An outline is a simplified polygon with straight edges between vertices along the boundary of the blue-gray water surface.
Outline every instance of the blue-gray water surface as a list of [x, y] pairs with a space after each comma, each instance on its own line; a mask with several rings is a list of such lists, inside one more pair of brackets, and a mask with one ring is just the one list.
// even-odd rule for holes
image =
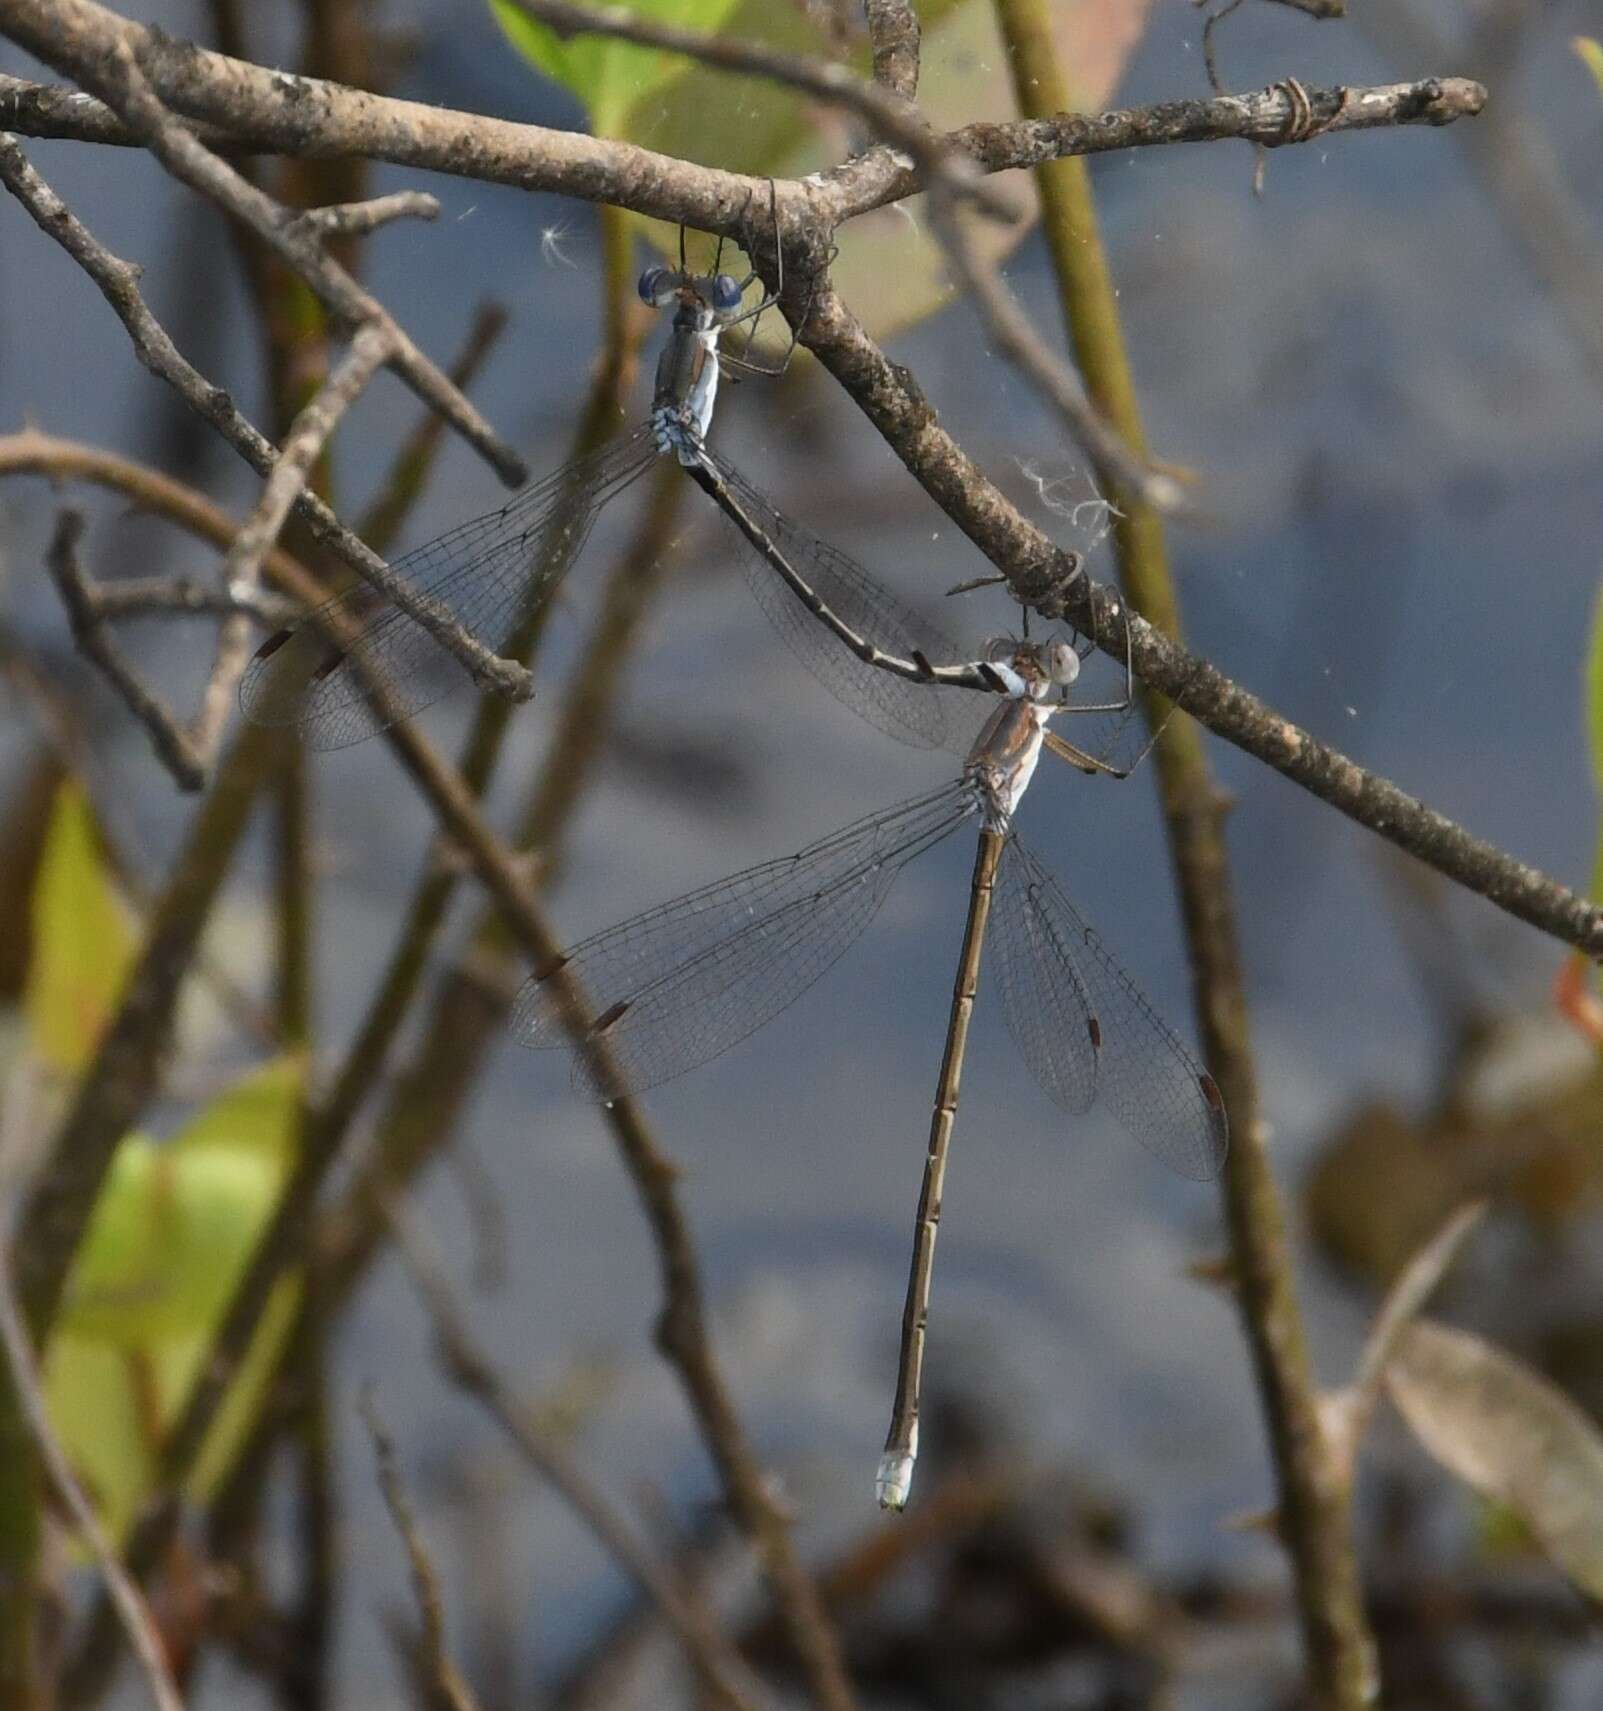
[[[1572, 883], [1586, 878], [1597, 817], [1580, 738], [1579, 657], [1600, 567], [1603, 394], [1448, 130], [1326, 138], [1270, 157], [1265, 198], [1250, 196], [1251, 151], [1234, 145], [1108, 157], [1093, 169], [1153, 445], [1201, 472], [1209, 521], [1173, 539], [1190, 642], [1273, 705], [1489, 839]], [[648, 1100], [703, 1250], [721, 1354], [764, 1458], [785, 1477], [811, 1548], [862, 1526], [889, 1400], [905, 1262], [971, 851], [960, 838], [909, 870], [859, 947], [756, 1039]], [[995, 1007], [982, 1001], [970, 1048], [940, 1244], [930, 1382], [988, 1395], [1042, 1466], [1076, 1462], [1135, 1503], [1151, 1561], [1209, 1558], [1271, 1572], [1270, 1546], [1220, 1532], [1220, 1518], [1270, 1501], [1270, 1480], [1245, 1350], [1229, 1307], [1183, 1274], [1223, 1241], [1215, 1191], [1172, 1179], [1101, 1120], [1067, 1121], [1025, 1075]], [[739, 584], [721, 528], [694, 494], [680, 513], [692, 550], [618, 684], [624, 730], [703, 745], [734, 766], [713, 795], [655, 787], [621, 756], [603, 770], [576, 821], [554, 918], [576, 936], [928, 787], [950, 763], [902, 750], [833, 704], [791, 661]], [[616, 1377], [581, 1451], [623, 1493], [648, 1479], [689, 1505], [715, 1490], [679, 1392], [649, 1344], [658, 1284], [644, 1224], [600, 1119], [570, 1088], [563, 1063], [506, 1046], [473, 1106], [468, 1138], [492, 1176], [510, 1235], [510, 1280], [477, 1321], [506, 1365], [537, 1392], [589, 1355], [612, 1359]], [[1288, 1186], [1333, 1120], [1361, 1095], [1422, 1096], [1440, 1043], [1397, 940], [1376, 839], [1222, 744], [1212, 750], [1237, 803], [1228, 828], [1273, 1156]], [[437, 226], [392, 228], [370, 245], [370, 284], [430, 352], [452, 352], [479, 297], [503, 299], [514, 319], [476, 399], [541, 472], [561, 459], [598, 330], [595, 225], [586, 207], [381, 167], [374, 189], [422, 184], [444, 204]], [[818, 374], [727, 396], [715, 435], [763, 485], [926, 607], [978, 634], [1012, 621], [1002, 605], [941, 603], [941, 589], [984, 568], [833, 385]], [[88, 281], [8, 202], [0, 208], [0, 420], [157, 457], [177, 418]], [[387, 1267], [357, 1303], [339, 1351], [348, 1548], [364, 1583], [342, 1632], [341, 1681], [358, 1700], [384, 1692], [391, 1666], [372, 1612], [406, 1592], [350, 1405], [370, 1376], [410, 1458], [490, 1453], [489, 1428], [439, 1381], [407, 1286]], [[201, 365], [264, 419], [254, 343], [223, 234], [141, 157], [39, 143], [29, 154], [108, 246], [147, 265], [146, 290]], [[1193, 1036], [1177, 917], [1150, 781], [1118, 786], [1042, 770], [1019, 824], [1164, 1013]], [[380, 744], [317, 763], [327, 888], [320, 906], [321, 1006], [333, 1053], [360, 1013], [424, 850], [428, 820]], [[1031, 482], [1078, 477], [1081, 458], [959, 305], [894, 345], [963, 446], [1044, 524], [1074, 539]], [[542, 1492], [513, 1483], [512, 1580], [528, 1607], [530, 1653], [548, 1665], [570, 1652], [621, 1586], [587, 1536]], [[524, 73], [475, 6], [416, 5], [423, 45], [400, 94], [548, 123], [574, 115]], [[1390, 63], [1360, 31], [1262, 8], [1223, 34], [1230, 85], [1247, 88], [1293, 71], [1321, 85], [1488, 68]], [[137, 734], [107, 701], [100, 785], [119, 824], [153, 854], [171, 849], [185, 812]], [[1603, 135], [1565, 40], [1585, 19], [1556, 7], [1524, 73], [1571, 92], [1541, 119], [1596, 208]], [[52, 499], [37, 483], [0, 493], [8, 599], [31, 633], [66, 648], [40, 569]], [[1118, 98], [1131, 104], [1203, 89], [1197, 16], [1174, 2], [1160, 6]], [[1500, 996], [1532, 998], [1557, 966], [1554, 948], [1467, 898], [1453, 906], [1465, 933], [1496, 947]], [[386, 380], [343, 433], [340, 488], [352, 511], [415, 407]], [[498, 501], [491, 474], [454, 444], [409, 532], [414, 542]], [[203, 565], [188, 545], [100, 506], [97, 569]], [[1308, 1306], [1322, 1371], [1339, 1379], [1362, 1333], [1362, 1309], [1308, 1267]], [[570, 662], [608, 556], [604, 530], [569, 586], [548, 657]], [[506, 806], [541, 759], [555, 696], [519, 713], [497, 800]], [[260, 855], [227, 911], [233, 956], [260, 942]], [[468, 1248], [460, 1191], [439, 1172], [422, 1200], [453, 1254]], [[1008, 278], [1056, 338], [1048, 277], [1032, 241]], [[206, 455], [212, 494], [242, 510], [252, 481], [222, 448]], [[193, 649], [178, 640], [145, 654], [186, 683]], [[427, 716], [442, 737], [463, 728], [461, 703]], [[178, 32], [202, 26], [176, 5], [158, 12]]]

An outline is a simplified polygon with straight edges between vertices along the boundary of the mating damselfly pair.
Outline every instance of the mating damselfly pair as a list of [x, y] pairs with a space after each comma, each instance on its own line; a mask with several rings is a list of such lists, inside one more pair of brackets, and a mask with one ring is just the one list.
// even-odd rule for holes
[[918, 1447], [919, 1404], [936, 1235], [965, 1047], [989, 928], [1004, 1016], [1032, 1074], [1060, 1108], [1079, 1115], [1099, 1100], [1140, 1143], [1185, 1177], [1215, 1176], [1227, 1151], [1228, 1123], [1218, 1090], [1013, 829], [1013, 817], [1044, 748], [1085, 772], [1123, 778], [1128, 771], [1050, 731], [1052, 717], [1126, 711], [1132, 698], [1129, 660], [1119, 703], [1071, 701], [1082, 658], [1069, 642], [993, 642], [969, 659], [858, 564], [786, 516], [706, 444], [720, 373], [719, 337], [771, 305], [742, 306], [751, 283], [715, 271], [654, 268], [641, 275], [641, 296], [675, 312], [647, 423], [604, 449], [527, 488], [501, 508], [394, 562], [411, 596], [375, 612], [373, 591], [357, 588], [263, 645], [241, 692], [251, 718], [297, 724], [314, 747], [342, 747], [444, 694], [450, 629], [500, 650], [550, 597], [579, 554], [601, 507], [666, 455], [712, 496], [738, 532], [753, 592], [794, 653], [840, 699], [887, 732], [917, 747], [951, 746], [953, 690], [989, 695], [995, 704], [952, 782], [852, 824], [792, 855], [752, 867], [595, 935], [531, 977], [517, 999], [512, 1027], [527, 1046], [575, 1045], [577, 1077], [602, 1101], [633, 1096], [709, 1061], [762, 1027], [824, 975], [866, 928], [907, 864], [966, 825], [977, 829], [976, 859], [934, 1105], [902, 1326], [896, 1397], [875, 1491], [885, 1508], [906, 1504]]

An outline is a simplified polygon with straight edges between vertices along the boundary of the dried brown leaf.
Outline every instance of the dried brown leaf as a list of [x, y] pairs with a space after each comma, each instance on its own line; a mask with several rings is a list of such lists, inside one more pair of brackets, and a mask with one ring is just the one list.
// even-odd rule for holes
[[1583, 1411], [1540, 1375], [1477, 1335], [1420, 1320], [1399, 1336], [1385, 1379], [1391, 1397], [1429, 1454], [1482, 1495], [1512, 1509], [1556, 1565], [1589, 1597], [1603, 1600], [1603, 1436]]

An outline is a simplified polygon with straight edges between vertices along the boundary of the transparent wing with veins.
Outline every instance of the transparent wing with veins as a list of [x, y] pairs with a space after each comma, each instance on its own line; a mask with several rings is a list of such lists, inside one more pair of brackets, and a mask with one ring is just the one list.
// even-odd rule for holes
[[1044, 866], [1011, 834], [1004, 852], [991, 917], [996, 977], [1008, 1026], [1032, 1074], [1054, 1102], [1078, 1115], [1099, 1098], [1126, 1131], [1174, 1171], [1201, 1181], [1218, 1175], [1228, 1147], [1228, 1124], [1217, 1087], [1102, 943]]
[[714, 1058], [770, 1021], [818, 980], [866, 929], [904, 866], [971, 818], [979, 802], [972, 785], [957, 780], [921, 797], [864, 819], [789, 857], [760, 864], [596, 935], [569, 952], [560, 970], [527, 981], [516, 1002], [512, 1028], [522, 1043], [535, 1047], [560, 1046], [566, 1039], [553, 986], [557, 978], [573, 979], [597, 1040], [604, 1043], [617, 1067], [607, 1079], [580, 1053], [575, 1077], [603, 1099], [646, 1090]]
[[[239, 692], [244, 713], [256, 724], [299, 726], [307, 745], [317, 750], [341, 749], [429, 706], [462, 684], [464, 671], [420, 621], [362, 582], [266, 640], [248, 669]], [[655, 462], [657, 447], [649, 424], [521, 490], [506, 504], [393, 561], [392, 569], [488, 648], [502, 652], [541, 604], [551, 596], [579, 554], [601, 509]], [[369, 682], [382, 688], [387, 706], [382, 714], [366, 692]]]
[[[796, 658], [839, 701], [891, 736], [914, 747], [934, 749], [953, 745], [953, 721], [976, 729], [990, 709], [989, 696], [909, 681], [860, 659], [814, 617], [736, 526], [742, 549], [742, 563], [755, 598]], [[799, 575], [848, 626], [888, 654], [942, 665], [963, 663], [964, 657], [945, 633], [877, 581], [862, 565], [781, 513], [765, 495], [735, 469], [704, 448], [704, 458], [749, 515], [772, 540]], [[959, 708], [967, 703], [973, 719], [964, 718]]]

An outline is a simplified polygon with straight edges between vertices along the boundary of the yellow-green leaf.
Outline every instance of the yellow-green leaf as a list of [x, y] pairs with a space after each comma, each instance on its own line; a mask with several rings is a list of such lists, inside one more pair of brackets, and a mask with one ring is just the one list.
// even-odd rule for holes
[[206, 1329], [219, 1317], [286, 1180], [292, 1158], [301, 1079], [297, 1060], [279, 1059], [241, 1080], [168, 1143], [132, 1134], [118, 1148], [68, 1281], [63, 1325], [75, 1333], [147, 1350], [164, 1339]]
[[1603, 46], [1597, 39], [1578, 36], [1571, 40], [1575, 51], [1592, 73], [1598, 85], [1600, 93], [1603, 93]]
[[[678, 75], [684, 64], [682, 56], [597, 34], [578, 34], [565, 39], [545, 25], [536, 22], [510, 0], [490, 0], [491, 11], [510, 43], [541, 72], [567, 87], [584, 105], [597, 136], [616, 136], [626, 109]], [[736, 0], [629, 0], [626, 10], [648, 20], [718, 35]]]
[[[184, 1405], [230, 1299], [283, 1192], [294, 1160], [303, 1082], [300, 1062], [286, 1057], [244, 1077], [165, 1144], [134, 1134], [120, 1145], [71, 1274], [60, 1326], [47, 1351], [45, 1375], [51, 1418], [117, 1538], [148, 1490], [153, 1449]], [[254, 1415], [269, 1360], [288, 1327], [300, 1283], [292, 1276], [280, 1282], [269, 1314], [210, 1434], [196, 1477], [196, 1489], [221, 1477]]]
[[[781, 84], [729, 74], [677, 56], [611, 64], [603, 102], [586, 96], [571, 59], [587, 38], [561, 43], [546, 30], [531, 39], [507, 21], [523, 16], [505, 0], [490, 0], [500, 19], [534, 63], [585, 98], [594, 131], [670, 155], [758, 177], [794, 178], [828, 167], [873, 140], [853, 118]], [[929, 314], [953, 294], [940, 253], [928, 234], [921, 197], [856, 219], [842, 230], [832, 281], [881, 340]], [[918, 104], [938, 132], [977, 120], [1007, 121], [1017, 116], [1008, 68], [989, 0], [923, 0], [917, 7], [923, 33]], [[1150, 0], [1080, 0], [1050, 9], [1053, 39], [1078, 104], [1095, 111], [1109, 101], [1130, 52], [1144, 31]], [[724, 0], [719, 35], [812, 58], [839, 58], [838, 48], [822, 36], [806, 6], [766, 0]], [[1023, 173], [996, 178], [992, 188], [1015, 201], [1015, 217], [976, 224], [974, 239], [994, 261], [1008, 254], [1036, 218], [1033, 181]], [[692, 24], [691, 7], [664, 0], [631, 0], [630, 9]], [[642, 220], [647, 237], [667, 258], [678, 258], [679, 232], [673, 227]], [[859, 36], [846, 58], [861, 75], [870, 68], [866, 38]], [[692, 238], [688, 253], [693, 267], [707, 267], [712, 249]], [[771, 328], [757, 349], [773, 354], [779, 334]]]
[[87, 796], [78, 782], [67, 781], [58, 792], [32, 899], [33, 956], [27, 980], [24, 1006], [32, 1052], [48, 1068], [67, 1076], [78, 1074], [89, 1061], [118, 998], [134, 952], [134, 930], [112, 880]]

